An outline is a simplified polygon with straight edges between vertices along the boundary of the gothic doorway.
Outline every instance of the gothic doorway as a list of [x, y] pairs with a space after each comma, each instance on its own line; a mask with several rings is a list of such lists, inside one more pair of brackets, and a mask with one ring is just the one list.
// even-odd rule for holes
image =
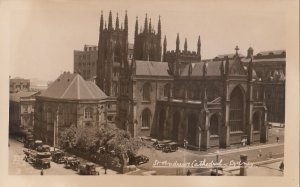
[[216, 113], [217, 114], [213, 114], [210, 119], [210, 125], [209, 132], [210, 130], [210, 135], [219, 135], [219, 125], [218, 114]]
[[188, 120], [188, 132], [187, 136], [188, 144], [190, 145], [194, 145], [195, 147], [196, 143], [197, 133], [197, 129], [198, 117], [194, 114], [193, 113], [189, 115]]
[[172, 133], [172, 137], [174, 141], [178, 141], [178, 133], [180, 121], [180, 112], [176, 111], [175, 113], [174, 111], [173, 118], [173, 126]]
[[159, 133], [159, 138], [162, 139], [164, 138], [164, 127], [166, 119], [166, 114], [164, 109], [162, 109], [159, 114], [159, 125], [158, 123], [159, 128], [158, 128], [159, 130], [158, 135]]
[[260, 117], [260, 113], [259, 112], [255, 112], [253, 116], [253, 130], [255, 131], [259, 131], [260, 129], [260, 124], [261, 120]]
[[232, 92], [230, 98], [230, 102], [229, 119], [230, 131], [233, 132], [243, 131], [243, 124], [244, 118], [243, 120], [244, 110], [244, 103], [243, 94], [241, 89], [238, 85]]

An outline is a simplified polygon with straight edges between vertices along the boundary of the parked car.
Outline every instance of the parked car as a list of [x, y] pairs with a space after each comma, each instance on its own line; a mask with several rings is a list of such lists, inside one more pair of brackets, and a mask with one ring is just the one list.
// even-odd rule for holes
[[51, 167], [50, 163], [50, 159], [51, 155], [50, 152], [37, 152], [36, 156], [36, 160], [35, 160], [34, 164], [36, 167], [46, 169], [44, 168], [49, 168]]
[[67, 157], [64, 162], [65, 166], [65, 168], [70, 169], [72, 166], [74, 161], [75, 162], [78, 160], [76, 158], [72, 157]]
[[52, 161], [57, 163], [60, 164], [64, 163], [65, 162], [64, 158], [65, 154], [63, 151], [59, 150], [55, 151], [53, 151], [52, 154]]
[[180, 146], [175, 142], [171, 142], [166, 144], [165, 145], [162, 150], [162, 151], [167, 153], [170, 152], [176, 152], [178, 150], [178, 146]]
[[135, 156], [129, 159], [129, 165], [140, 165], [148, 162], [149, 161], [149, 157], [148, 157], [144, 155], [137, 155], [139, 156]]
[[96, 165], [94, 163], [88, 162], [89, 163], [79, 165], [79, 174], [84, 175], [99, 175], [99, 173], [100, 172], [96, 171]]

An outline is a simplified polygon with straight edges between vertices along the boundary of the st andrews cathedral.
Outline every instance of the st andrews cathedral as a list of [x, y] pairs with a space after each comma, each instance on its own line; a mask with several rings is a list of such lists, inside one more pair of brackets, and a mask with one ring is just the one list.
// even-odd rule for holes
[[285, 69], [278, 60], [279, 65], [269, 69], [268, 72], [263, 72], [266, 68], [255, 70], [257, 61], [271, 61], [265, 60], [269, 57], [275, 59], [285, 59], [285, 51], [280, 51], [261, 53], [254, 55], [254, 50], [250, 47], [247, 52], [247, 56], [240, 55], [237, 45], [233, 54], [220, 56], [213, 59], [203, 60], [201, 56], [201, 37], [195, 38], [193, 45], [197, 46], [197, 51], [189, 51], [186, 38], [182, 49], [179, 34], [177, 36], [175, 50], [168, 50], [166, 36], [162, 37], [161, 30], [161, 20], [159, 16], [157, 26], [146, 16], [143, 24], [140, 25], [137, 17], [135, 25], [133, 53], [132, 61], [128, 59], [128, 18], [126, 12], [123, 24], [120, 24], [118, 14], [113, 25], [113, 15], [109, 12], [108, 22], [104, 21], [102, 13], [100, 20], [100, 30], [98, 48], [97, 74], [96, 83], [105, 94], [116, 100], [117, 108], [116, 125], [120, 128], [128, 131], [135, 137], [149, 136], [155, 138], [172, 140], [182, 144], [186, 139], [190, 148], [205, 150], [215, 146], [225, 148], [233, 144], [240, 143], [242, 137], [247, 137], [247, 145], [257, 141], [263, 143], [268, 140], [268, 95], [266, 82], [271, 76], [276, 79], [279, 86], [277, 91], [283, 88], [280, 81], [284, 81]]

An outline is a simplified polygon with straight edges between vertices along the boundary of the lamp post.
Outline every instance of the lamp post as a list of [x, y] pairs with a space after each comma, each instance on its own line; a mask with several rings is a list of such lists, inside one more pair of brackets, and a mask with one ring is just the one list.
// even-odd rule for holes
[[[216, 153], [216, 163], [220, 162], [219, 161], [219, 150], [217, 150]], [[216, 176], [218, 176], [218, 169], [219, 167], [217, 165], [216, 172]]]
[[185, 154], [188, 144], [187, 146], [188, 142], [185, 137], [184, 142], [184, 149], [185, 147], [184, 154], [184, 165], [183, 172], [185, 175], [185, 171], [186, 165], [185, 167], [186, 161]]
[[58, 137], [56, 137], [58, 133], [58, 126], [59, 112], [59, 106], [58, 104], [56, 115], [56, 123], [54, 123], [54, 144], [53, 142], [54, 152], [55, 150], [55, 149]]

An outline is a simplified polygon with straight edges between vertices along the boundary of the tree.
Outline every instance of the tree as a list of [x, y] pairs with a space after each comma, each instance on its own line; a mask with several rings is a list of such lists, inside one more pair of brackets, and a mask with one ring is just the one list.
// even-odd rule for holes
[[79, 128], [72, 126], [61, 133], [59, 138], [61, 147], [66, 148], [76, 149], [78, 151], [84, 152], [88, 152], [92, 154], [97, 154], [100, 150], [104, 150], [104, 154], [108, 156], [105, 157], [113, 157], [118, 158], [122, 161], [122, 165], [126, 165], [128, 157], [131, 157], [135, 155], [139, 149], [143, 144], [141, 140], [136, 138], [132, 138], [129, 132], [120, 129], [112, 125], [105, 124], [100, 126], [90, 126]]
[[76, 139], [77, 127], [73, 125], [71, 126], [63, 131], [62, 130], [59, 134], [59, 147], [64, 148], [62, 149], [66, 149], [74, 147], [76, 144]]

